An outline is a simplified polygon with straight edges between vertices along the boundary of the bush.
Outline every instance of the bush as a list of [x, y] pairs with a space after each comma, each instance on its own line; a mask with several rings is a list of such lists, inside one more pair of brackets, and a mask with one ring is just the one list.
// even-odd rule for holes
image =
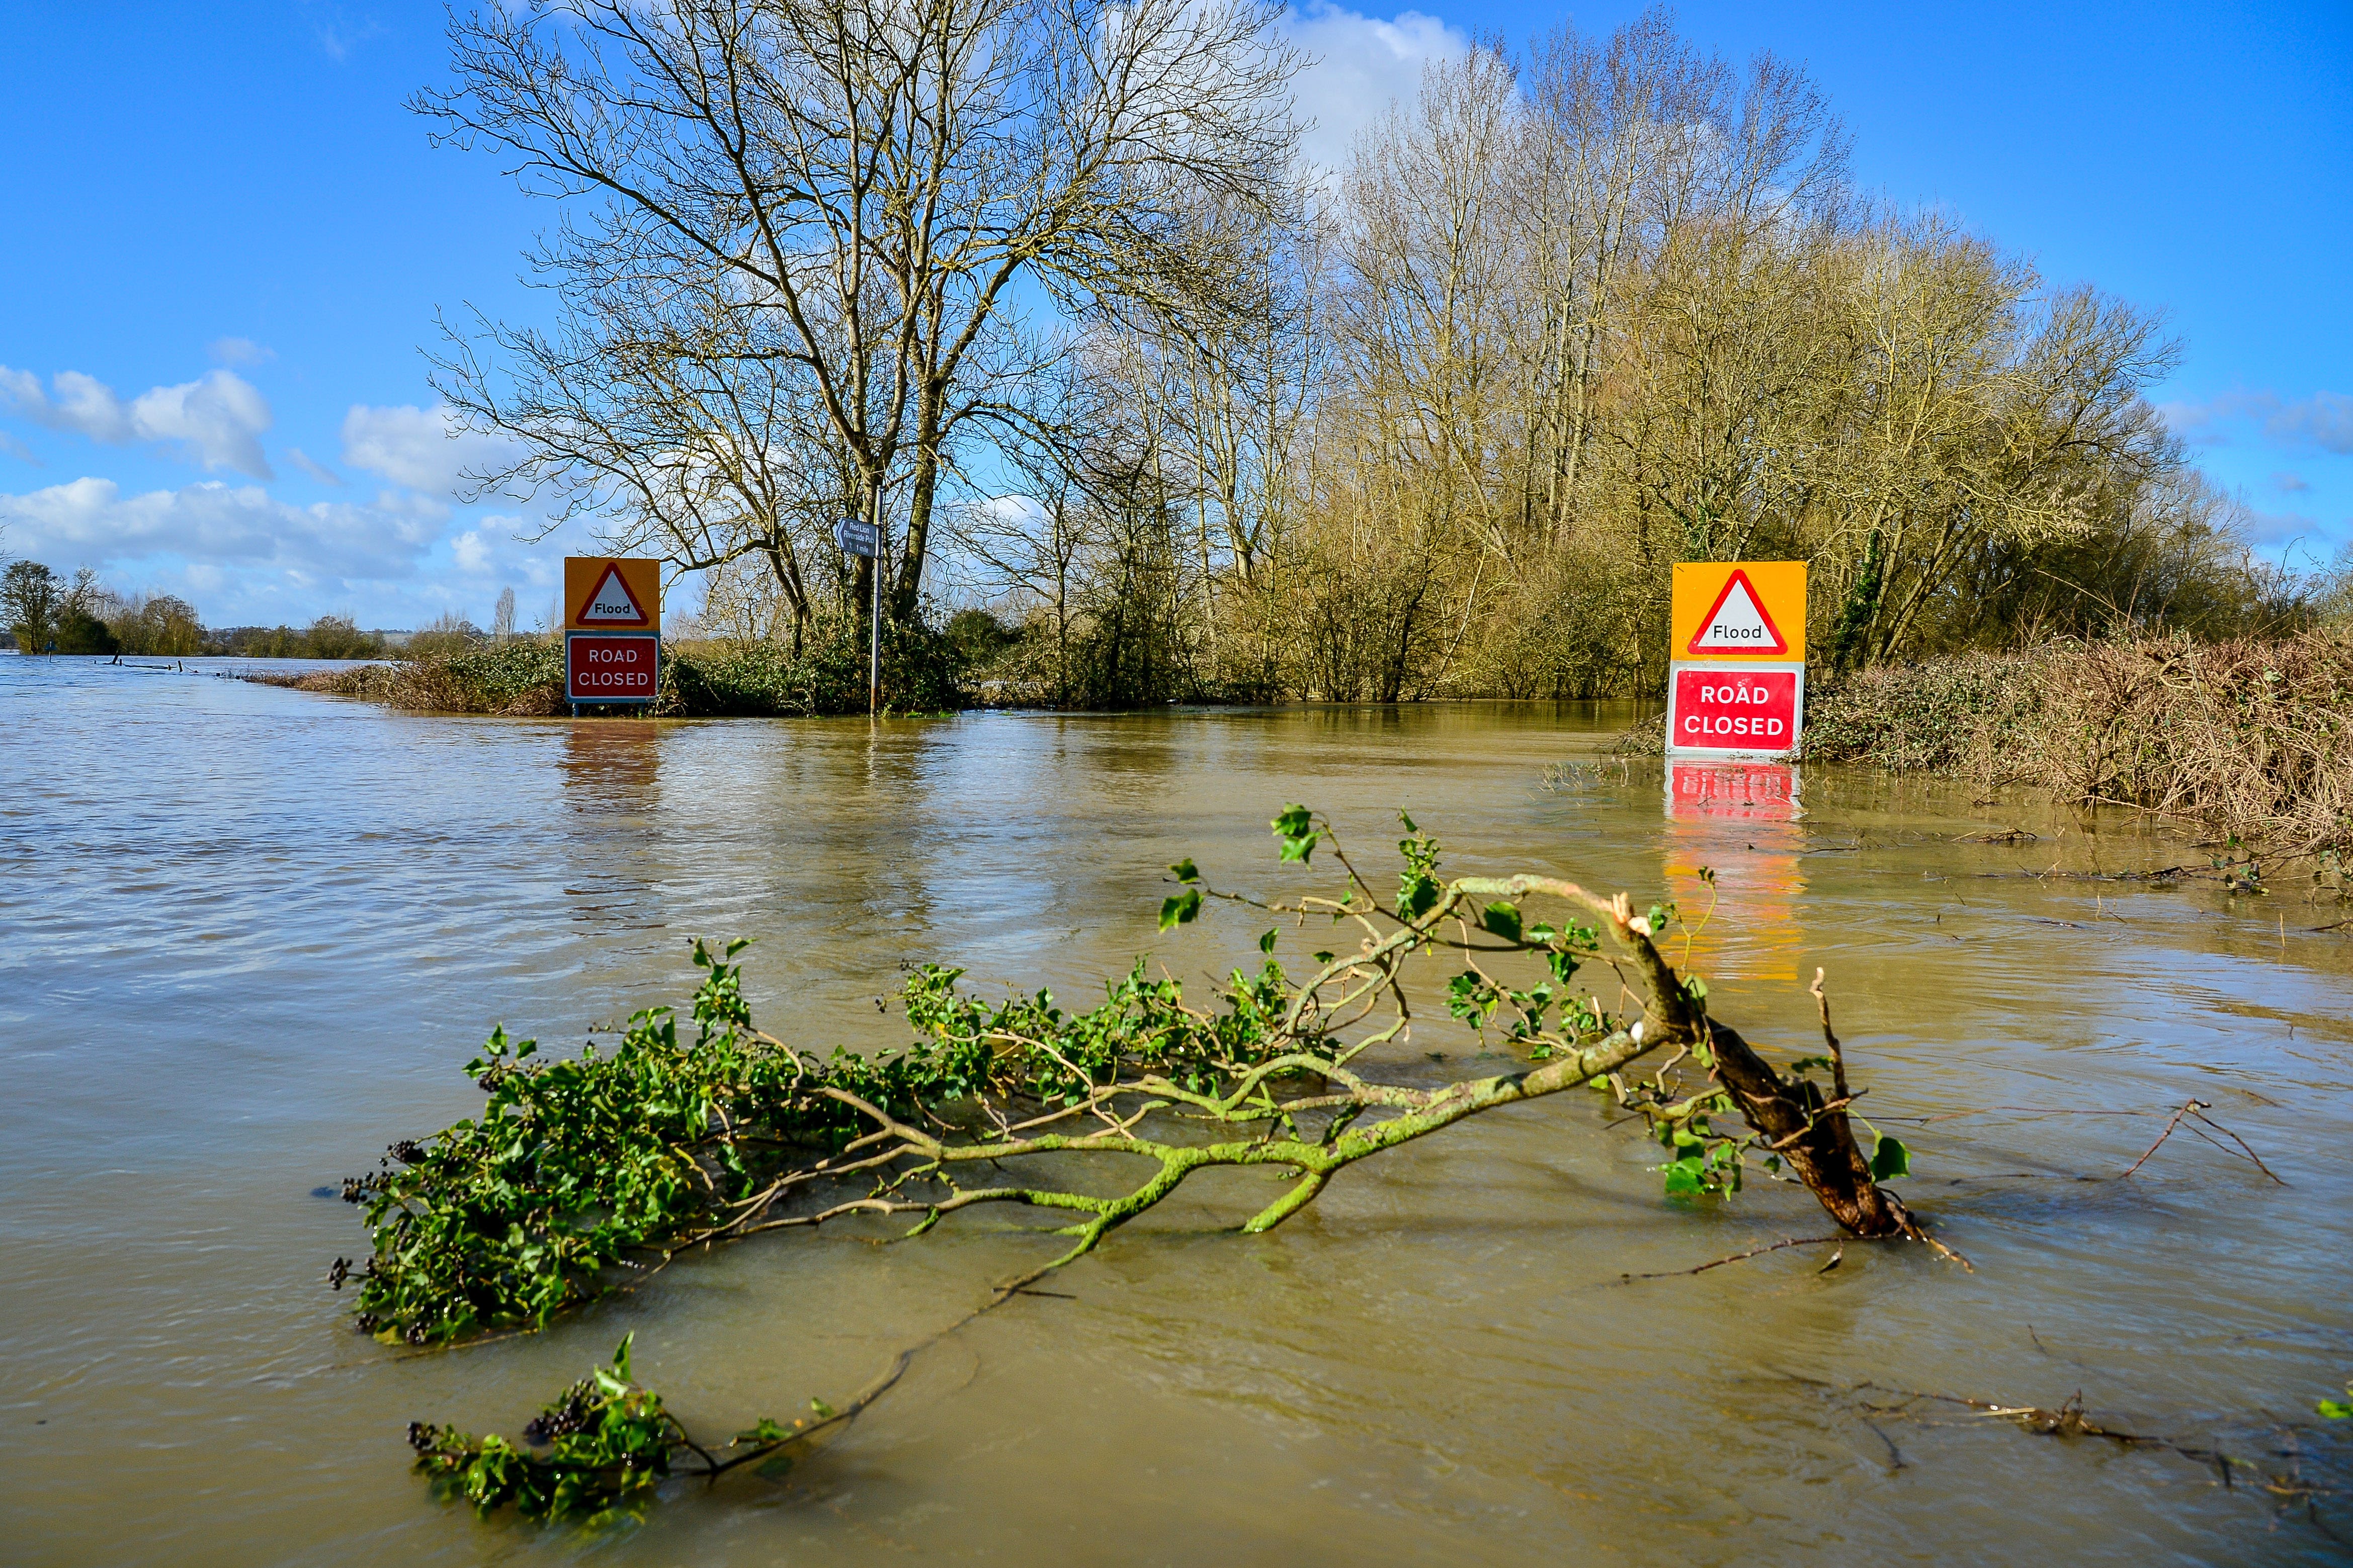
[[2041, 785], [2074, 803], [2128, 805], [2181, 817], [2238, 839], [2339, 866], [2353, 850], [2353, 629], [2332, 626], [2278, 639], [2201, 643], [2181, 636], [2093, 644], [2056, 643], [2017, 655], [1968, 655], [1911, 666], [1883, 666], [1818, 684], [1808, 691], [1805, 758], [1966, 774], [1988, 783]]
[[107, 623], [79, 605], [70, 605], [59, 619], [55, 636], [55, 650], [58, 654], [111, 656], [121, 651], [121, 643]]
[[386, 649], [383, 637], [377, 634], [361, 631], [349, 617], [322, 616], [301, 638], [301, 656], [318, 659], [346, 660], [381, 658]]
[[[818, 621], [806, 637], [800, 655], [782, 644], [756, 641], [664, 646], [660, 696], [653, 710], [658, 716], [700, 717], [797, 716], [863, 712], [868, 703], [865, 625], [845, 616]], [[566, 713], [560, 637], [517, 637], [503, 642], [429, 644], [422, 654], [405, 648], [397, 663], [266, 679], [269, 683], [364, 698], [410, 710], [525, 717]], [[928, 625], [884, 623], [881, 699], [889, 711], [941, 712], [959, 706], [961, 664], [949, 639]]]

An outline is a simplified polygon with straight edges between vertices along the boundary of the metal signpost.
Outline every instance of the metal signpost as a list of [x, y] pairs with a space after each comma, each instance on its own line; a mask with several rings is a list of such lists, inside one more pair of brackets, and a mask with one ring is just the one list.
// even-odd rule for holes
[[881, 531], [871, 521], [846, 517], [836, 523], [835, 535], [839, 546], [846, 556], [873, 561], [870, 598], [871, 616], [870, 648], [870, 720], [879, 716], [879, 642], [880, 600], [882, 590]]
[[1669, 675], [1667, 754], [1672, 759], [1784, 760], [1798, 749], [1802, 723], [1805, 662], [1806, 565], [1802, 562], [1685, 563], [1674, 567]]
[[659, 691], [660, 601], [659, 561], [640, 558], [567, 557], [565, 562], [564, 632], [566, 699], [575, 717], [584, 703], [652, 704]]

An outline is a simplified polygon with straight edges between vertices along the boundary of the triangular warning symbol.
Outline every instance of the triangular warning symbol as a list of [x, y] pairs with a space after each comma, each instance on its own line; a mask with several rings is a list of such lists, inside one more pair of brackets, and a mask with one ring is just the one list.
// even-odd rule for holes
[[649, 624], [649, 617], [632, 595], [615, 564], [608, 564], [596, 589], [581, 608], [576, 618], [580, 623], [589, 625], [645, 626]]
[[1736, 569], [1687, 646], [1688, 653], [1722, 653], [1778, 654], [1788, 652], [1788, 643], [1766, 610], [1744, 570]]

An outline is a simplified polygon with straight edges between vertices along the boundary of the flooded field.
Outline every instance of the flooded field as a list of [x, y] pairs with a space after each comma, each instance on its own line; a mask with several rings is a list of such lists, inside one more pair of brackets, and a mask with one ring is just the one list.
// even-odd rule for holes
[[[2284, 878], [2265, 896], [2065, 874], [2206, 863], [2180, 835], [1941, 784], [1807, 769], [1795, 808], [1602, 755], [1627, 710], [1545, 704], [964, 718], [914, 722], [519, 722], [430, 719], [210, 677], [0, 658], [0, 1315], [11, 1563], [1293, 1563], [2316, 1562], [2342, 1560], [2353, 1531], [2353, 1439], [2311, 1414], [2353, 1375], [2352, 929]], [[1824, 966], [1866, 1110], [1914, 1148], [1906, 1195], [1977, 1271], [1907, 1248], [1789, 1249], [1699, 1274], [1627, 1281], [1824, 1228], [1804, 1191], [1760, 1183], [1729, 1204], [1662, 1197], [1654, 1147], [1583, 1093], [1495, 1112], [1347, 1172], [1307, 1213], [1266, 1237], [1231, 1232], [1273, 1189], [1241, 1173], [1198, 1182], [1056, 1279], [928, 1350], [892, 1394], [788, 1474], [673, 1486], [644, 1525], [597, 1535], [477, 1521], [408, 1473], [404, 1425], [420, 1418], [509, 1432], [634, 1330], [638, 1373], [697, 1429], [723, 1433], [845, 1394], [1057, 1245], [990, 1219], [882, 1250], [853, 1233], [780, 1236], [672, 1267], [645, 1289], [528, 1336], [455, 1352], [398, 1353], [353, 1332], [324, 1270], [365, 1243], [338, 1182], [480, 1103], [460, 1068], [494, 1023], [568, 1049], [595, 1026], [690, 993], [687, 938], [749, 936], [748, 990], [764, 1026], [809, 1048], [890, 1047], [904, 1026], [874, 1004], [923, 960], [1084, 1001], [1144, 951], [1190, 980], [1254, 953], [1259, 926], [1234, 915], [1159, 937], [1160, 868], [1188, 853], [1222, 886], [1295, 892], [1265, 822], [1287, 800], [1314, 805], [1380, 868], [1401, 806], [1445, 841], [1456, 870], [1538, 870], [1702, 910], [1712, 867], [1721, 900], [1692, 950], [1716, 1013], [1781, 1059], [1819, 1047], [1806, 980]], [[2057, 1407], [2179, 1447], [2055, 1437], [1894, 1390]], [[2219, 1146], [2179, 1135], [2130, 1180], [2114, 1180], [2194, 1096], [2288, 1184]], [[1426, 1080], [1478, 1043], [1433, 1015], [1387, 1067]]]

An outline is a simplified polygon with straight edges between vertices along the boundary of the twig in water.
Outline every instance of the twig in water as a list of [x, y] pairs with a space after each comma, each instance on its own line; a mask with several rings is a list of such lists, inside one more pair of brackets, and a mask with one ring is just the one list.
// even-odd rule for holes
[[2197, 1121], [2230, 1138], [2253, 1164], [2277, 1184], [2284, 1186], [2289, 1185], [2268, 1168], [2239, 1135], [2222, 1127], [2201, 1112], [2194, 1113]]
[[[2120, 1180], [2132, 1176], [2158, 1150], [2187, 1119], [2192, 1119], [2230, 1139], [2239, 1151], [2271, 1180], [2283, 1187], [2289, 1184], [2268, 1167], [2242, 1139], [2204, 1114], [2211, 1107], [2210, 1103], [2192, 1098], [2172, 1114], [2159, 1136], [2139, 1158], [2116, 1179]], [[2195, 1126], [2190, 1131], [2219, 1148], [2223, 1147]]]
[[2154, 1142], [2117, 1179], [2129, 1178], [2144, 1164], [2170, 1136], [2185, 1117], [2205, 1104], [2193, 1098], [2188, 1101], [2169, 1118], [2164, 1129]]
[[1638, 1274], [1621, 1274], [1620, 1283], [1641, 1279], [1690, 1276], [1765, 1254], [1790, 1247], [1840, 1242], [1845, 1238], [1838, 1235], [1805, 1238], [1789, 1238], [1715, 1259], [1690, 1268]]

